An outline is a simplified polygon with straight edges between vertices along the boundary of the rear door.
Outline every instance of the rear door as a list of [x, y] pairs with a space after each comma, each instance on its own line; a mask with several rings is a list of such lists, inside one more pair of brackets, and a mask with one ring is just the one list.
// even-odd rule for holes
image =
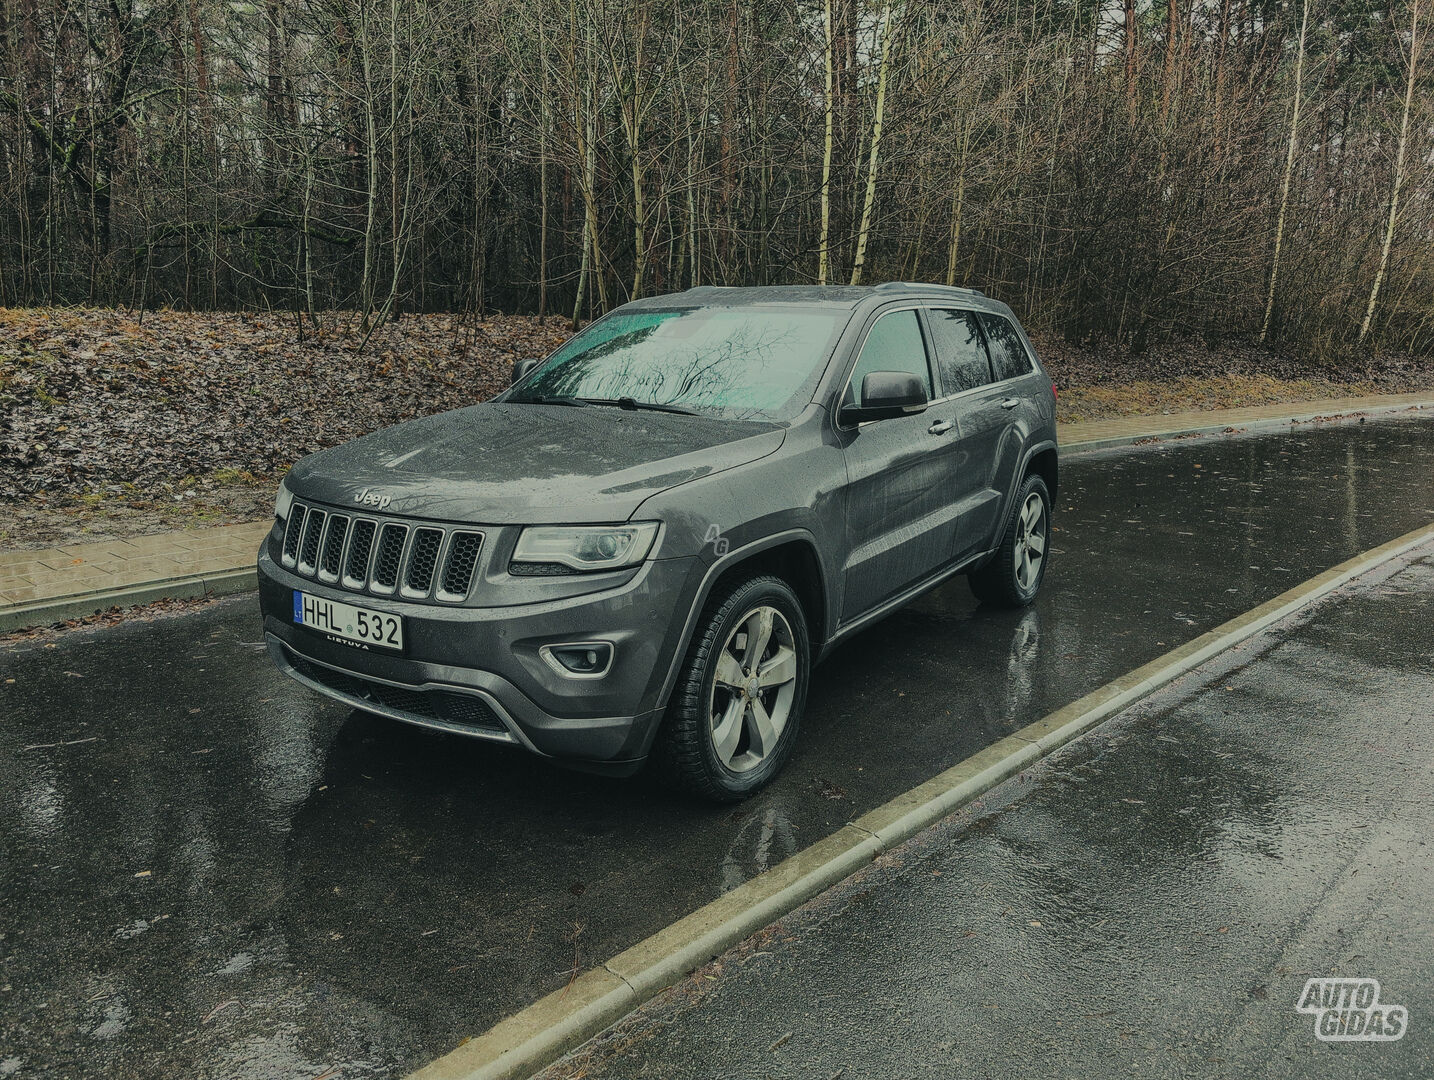
[[986, 340], [977, 312], [953, 307], [932, 308], [927, 314], [943, 385], [950, 396], [946, 405], [958, 426], [952, 476], [956, 514], [954, 552], [959, 558], [989, 548], [997, 523], [1003, 491], [999, 485], [1003, 442], [1009, 425], [1009, 410], [1003, 406], [1007, 395], [997, 384]]
[[[953, 493], [949, 483], [956, 447], [956, 425], [946, 412], [934, 407], [922, 413], [865, 423], [856, 428], [838, 428], [847, 468], [845, 500], [848, 542], [841, 621], [848, 622], [929, 576], [952, 559], [955, 539]], [[914, 307], [882, 312], [869, 327], [857, 361], [845, 385], [840, 403], [859, 402], [864, 375], [876, 371], [909, 371], [924, 380], [929, 397], [937, 394], [920, 317]]]
[[978, 316], [989, 352], [995, 381], [987, 400], [989, 414], [1001, 416], [993, 461], [992, 484], [1000, 496], [997, 511], [1003, 523], [1006, 508], [1004, 500], [1014, 489], [1024, 450], [1031, 436], [1045, 421], [1040, 404], [1046, 391], [1045, 377], [1037, 370], [1032, 356], [1016, 326], [1006, 317], [982, 311]]

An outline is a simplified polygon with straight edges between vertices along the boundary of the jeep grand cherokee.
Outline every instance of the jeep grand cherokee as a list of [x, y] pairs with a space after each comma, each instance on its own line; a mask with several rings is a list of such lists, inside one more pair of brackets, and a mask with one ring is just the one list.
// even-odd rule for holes
[[714, 800], [739, 800], [772, 779], [792, 752], [814, 663], [840, 641], [949, 577], [964, 573], [978, 599], [998, 606], [1030, 603], [1046, 573], [1057, 468], [1053, 387], [1011, 310], [974, 290], [891, 283], [873, 287], [700, 288], [630, 303], [595, 321], [543, 361], [515, 365], [515, 384], [492, 401], [400, 424], [302, 459], [284, 480], [258, 564], [266, 639], [276, 664], [303, 684], [360, 709], [410, 723], [518, 746], [578, 766], [626, 775], [648, 762], [672, 784]]

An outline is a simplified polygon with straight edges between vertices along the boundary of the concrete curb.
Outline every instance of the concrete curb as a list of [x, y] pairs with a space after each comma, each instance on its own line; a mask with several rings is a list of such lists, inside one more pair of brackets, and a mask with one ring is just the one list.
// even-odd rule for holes
[[1089, 452], [1116, 447], [1121, 447], [1217, 434], [1259, 432], [1277, 430], [1318, 419], [1332, 423], [1349, 423], [1359, 418], [1386, 417], [1405, 412], [1417, 412], [1434, 408], [1434, 395], [1424, 399], [1387, 405], [1372, 406], [1352, 411], [1313, 410], [1293, 415], [1228, 422], [1221, 424], [1176, 428], [1097, 439], [1061, 441], [1060, 448], [1063, 455]]
[[607, 961], [410, 1075], [409, 1080], [513, 1080], [531, 1075], [609, 1026], [688, 973], [898, 845], [1063, 746], [1150, 693], [1373, 568], [1434, 539], [1434, 524], [1414, 531], [1346, 561], [1014, 733], [880, 807]]
[[185, 576], [23, 605], [0, 608], [0, 633], [89, 615], [115, 607], [129, 607], [166, 599], [181, 599], [225, 595], [257, 588], [257, 570], [252, 566], [192, 576]]

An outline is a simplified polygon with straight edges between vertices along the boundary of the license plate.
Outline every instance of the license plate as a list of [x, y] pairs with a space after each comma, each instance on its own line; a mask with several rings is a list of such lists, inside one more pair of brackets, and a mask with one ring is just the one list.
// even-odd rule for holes
[[356, 644], [398, 650], [403, 648], [402, 621], [401, 617], [383, 612], [362, 608], [295, 590], [293, 594], [293, 619], [295, 623]]

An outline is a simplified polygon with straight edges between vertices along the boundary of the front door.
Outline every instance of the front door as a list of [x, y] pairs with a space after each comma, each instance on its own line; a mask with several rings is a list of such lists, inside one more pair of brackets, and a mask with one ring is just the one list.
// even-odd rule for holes
[[[957, 428], [953, 418], [936, 405], [921, 414], [872, 421], [842, 432], [847, 469], [846, 508], [848, 548], [841, 622], [849, 622], [935, 573], [954, 557], [953, 470]], [[933, 392], [932, 375], [920, 318], [913, 308], [880, 314], [869, 330], [842, 401], [859, 403], [864, 375], [877, 371], [911, 372], [923, 380], [929, 397]]]

